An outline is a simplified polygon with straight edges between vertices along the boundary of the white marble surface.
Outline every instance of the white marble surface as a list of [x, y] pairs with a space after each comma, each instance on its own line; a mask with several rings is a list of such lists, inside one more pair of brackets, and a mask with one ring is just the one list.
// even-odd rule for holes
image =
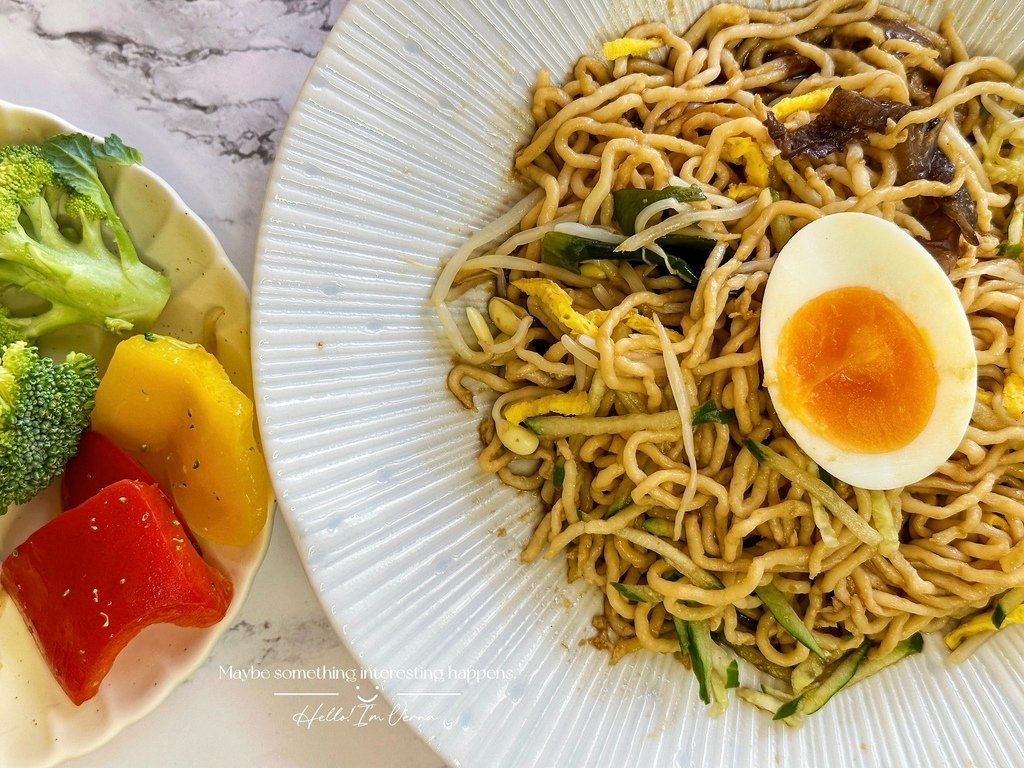
[[[0, 99], [48, 110], [87, 130], [103, 134], [114, 132], [144, 152], [147, 164], [168, 181], [213, 230], [242, 274], [250, 276], [264, 190], [280, 133], [312, 61], [346, 0], [0, 0]], [[278, 519], [270, 551], [243, 612], [206, 665], [145, 720], [130, 727], [97, 752], [67, 763], [74, 768], [217, 766], [221, 768], [336, 766], [435, 768], [443, 764], [404, 723], [388, 724], [391, 710], [359, 674], [359, 666], [335, 636], [306, 579], [284, 523]], [[356, 679], [295, 682], [279, 679], [297, 670], [332, 670]], [[350, 717], [325, 723], [311, 716], [322, 703], [321, 717], [333, 707]], [[255, 670], [270, 680], [231, 680], [232, 673]], [[315, 692], [338, 695], [315, 697], [274, 695]]]

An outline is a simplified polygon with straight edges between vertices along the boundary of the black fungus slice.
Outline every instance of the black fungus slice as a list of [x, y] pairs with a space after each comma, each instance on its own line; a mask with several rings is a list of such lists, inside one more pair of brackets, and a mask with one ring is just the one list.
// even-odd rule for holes
[[790, 132], [769, 110], [766, 121], [766, 126], [771, 137], [785, 159], [804, 157], [815, 160], [822, 160], [829, 155], [843, 150], [850, 142], [864, 140], [871, 132], [880, 133], [885, 132], [889, 119], [898, 120], [915, 108], [910, 105], [888, 100], [864, 96], [856, 92], [837, 88], [815, 118], [805, 125]]

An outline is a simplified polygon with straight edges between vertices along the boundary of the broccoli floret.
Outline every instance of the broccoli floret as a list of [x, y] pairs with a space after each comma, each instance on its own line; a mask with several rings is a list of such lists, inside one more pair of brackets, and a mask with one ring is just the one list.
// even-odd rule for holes
[[7, 307], [0, 305], [0, 353], [9, 344], [24, 338], [15, 326], [10, 320], [9, 311]]
[[5, 514], [8, 505], [26, 503], [62, 472], [67, 461], [75, 455], [82, 433], [88, 425], [99, 380], [95, 359], [88, 355], [71, 352], [62, 364], [56, 364], [25, 341], [16, 341], [4, 347], [0, 361], [0, 514]]
[[[90, 323], [118, 333], [153, 324], [170, 296], [170, 280], [164, 275], [142, 263], [97, 172], [97, 159], [126, 166], [141, 161], [139, 153], [112, 134], [101, 144], [82, 134], [65, 134], [52, 137], [38, 146], [16, 146], [0, 148], [0, 289], [15, 287], [50, 303], [48, 308], [35, 316], [9, 317], [6, 322], [19, 336], [31, 340], [69, 325]], [[108, 247], [104, 229], [108, 227], [114, 246]]]

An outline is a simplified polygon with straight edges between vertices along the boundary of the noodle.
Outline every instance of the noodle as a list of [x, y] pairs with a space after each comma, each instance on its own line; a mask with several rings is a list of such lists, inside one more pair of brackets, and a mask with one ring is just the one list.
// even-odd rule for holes
[[[754, 649], [769, 663], [792, 670], [811, 653], [781, 625], [757, 590], [773, 582], [823, 649], [834, 655], [873, 640], [869, 658], [883, 658], [916, 633], [977, 611], [1024, 579], [1024, 426], [1007, 411], [1004, 395], [1010, 376], [1024, 374], [1024, 277], [1018, 262], [999, 253], [1000, 241], [1021, 239], [1024, 121], [1015, 110], [1024, 100], [1011, 66], [996, 58], [967, 56], [948, 19], [936, 33], [874, 0], [822, 0], [802, 8], [772, 12], [727, 5], [712, 7], [682, 35], [659, 23], [637, 26], [628, 37], [661, 39], [660, 53], [611, 61], [584, 55], [563, 84], [539, 72], [531, 106], [537, 130], [515, 158], [515, 170], [538, 186], [506, 215], [471, 238], [445, 268], [432, 295], [458, 359], [448, 385], [464, 407], [474, 407], [471, 385], [500, 395], [480, 430], [485, 444], [480, 466], [516, 486], [536, 488], [545, 510], [522, 556], [525, 561], [565, 551], [569, 579], [584, 578], [605, 593], [602, 626], [610, 638], [613, 661], [632, 651], [678, 652], [673, 619], [703, 621], [724, 644]], [[763, 386], [758, 328], [761, 298], [776, 253], [792, 234], [823, 215], [857, 210], [885, 218], [924, 239], [931, 227], [909, 203], [921, 195], [947, 199], [964, 188], [977, 210], [978, 244], [961, 241], [950, 276], [970, 321], [978, 356], [980, 396], [968, 432], [955, 455], [920, 483], [882, 494], [836, 484], [846, 523], [800, 477], [818, 477], [817, 468], [787, 435]], [[833, 86], [914, 106], [885, 131], [849, 143], [823, 160], [783, 159], [764, 126], [770, 103]], [[520, 425], [506, 443], [502, 412], [509, 402], [586, 392], [593, 430], [539, 438]], [[900, 181], [894, 153], [911, 127], [944, 117], [938, 145], [954, 165], [953, 179]], [[707, 234], [714, 245], [694, 285], [651, 264], [619, 258], [646, 246], [660, 256], [655, 240], [677, 232]], [[472, 316], [480, 348], [469, 346], [446, 302], [466, 280], [498, 274], [493, 287], [516, 309], [491, 309], [492, 337], [483, 316]], [[635, 233], [618, 234], [611, 193], [624, 188], [658, 190], [671, 185], [699, 187], [706, 199], [683, 203], [669, 197], [643, 206]], [[615, 251], [573, 270], [541, 262], [541, 238], [552, 232], [595, 239]], [[552, 300], [523, 293], [516, 281], [536, 274], [552, 279], [571, 296], [572, 311], [593, 319], [586, 333], [574, 330]], [[737, 203], [751, 170], [728, 149], [735, 138], [750, 142], [768, 163], [773, 182]], [[669, 419], [708, 402], [733, 413], [732, 419], [689, 426]], [[782, 474], [752, 458], [743, 440], [766, 445], [793, 471]], [[623, 597], [614, 584], [655, 589], [655, 604]], [[527, 475], [513, 474], [511, 462], [524, 453], [541, 462]], [[894, 551], [878, 548], [875, 522]], [[790, 120], [805, 125], [813, 116], [797, 112]]]

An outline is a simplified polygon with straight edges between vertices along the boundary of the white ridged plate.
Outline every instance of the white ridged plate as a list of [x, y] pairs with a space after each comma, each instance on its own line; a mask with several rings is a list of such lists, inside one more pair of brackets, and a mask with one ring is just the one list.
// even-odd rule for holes
[[[426, 300], [440, 260], [523, 193], [509, 179], [512, 151], [529, 136], [528, 92], [539, 66], [561, 78], [577, 57], [641, 20], [667, 18], [679, 29], [691, 23], [708, 2], [641, 0], [352, 0], [318, 58], [287, 129], [268, 193], [254, 279], [254, 358], [259, 412], [277, 494], [309, 573], [337, 629], [365, 666], [377, 669], [383, 692], [417, 718], [412, 724], [449, 762], [467, 766], [704, 766], [744, 768], [846, 766], [1024, 766], [1024, 630], [1002, 632], [964, 666], [950, 669], [931, 637], [926, 652], [843, 694], [794, 732], [738, 701], [721, 719], [709, 719], [697, 698], [695, 678], [670, 659], [640, 652], [609, 668], [606, 655], [580, 643], [601, 603], [594, 590], [564, 585], [564, 560], [522, 566], [517, 557], [538, 507], [532, 496], [509, 490], [476, 468], [478, 415], [463, 412], [443, 386], [451, 361]], [[971, 49], [1016, 59], [1024, 41], [1024, 2], [926, 2], [899, 4], [934, 25], [946, 7], [960, 8], [959, 25]], [[391, 670], [461, 670], [499, 671], [512, 679], [397, 680]]]
[[[151, 712], [205, 660], [240, 610], [269, 544], [271, 525], [269, 521], [258, 538], [244, 549], [204, 543], [204, 556], [232, 579], [235, 594], [223, 621], [204, 629], [158, 625], [146, 629], [123, 650], [94, 698], [78, 707], [71, 703], [53, 678], [16, 606], [5, 592], [0, 589], [0, 767], [5, 768], [44, 768], [98, 748], [127, 726]], [[114, 203], [142, 257], [172, 278], [172, 297], [153, 330], [189, 341], [215, 343], [218, 357], [237, 386], [251, 392], [248, 290], [210, 230], [165, 182], [142, 166], [112, 168], [104, 178]], [[50, 114], [0, 101], [0, 145], [37, 142], [53, 134], [80, 130]], [[59, 482], [31, 502], [0, 517], [0, 560], [60, 510]], [[103, 363], [112, 351], [113, 339], [88, 329], [71, 333], [70, 328], [54, 345], [92, 353]], [[140, 751], [140, 765], [170, 765], [167, 757], [143, 757]]]

